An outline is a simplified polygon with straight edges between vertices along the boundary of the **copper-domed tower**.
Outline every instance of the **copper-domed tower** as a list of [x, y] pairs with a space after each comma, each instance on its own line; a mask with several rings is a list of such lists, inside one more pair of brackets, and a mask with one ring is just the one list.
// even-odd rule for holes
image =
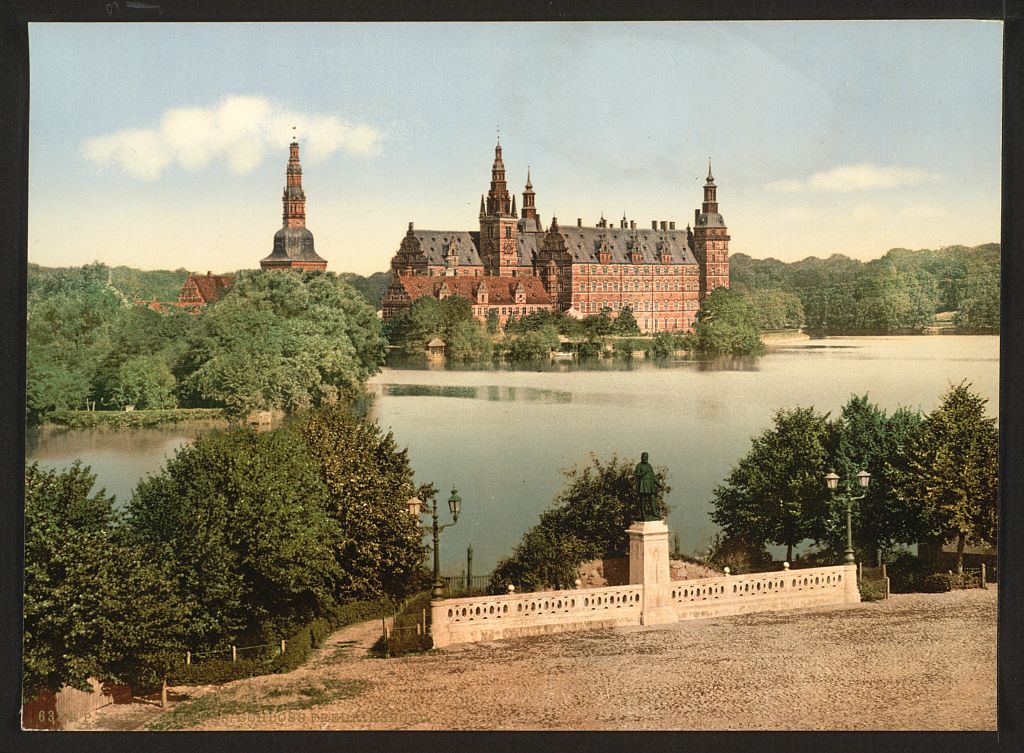
[[293, 140], [290, 145], [290, 153], [286, 174], [286, 184], [283, 195], [283, 227], [275, 233], [273, 249], [270, 255], [260, 260], [261, 269], [281, 269], [324, 270], [328, 262], [317, 254], [314, 248], [313, 233], [305, 226], [305, 196], [302, 186], [302, 172], [297, 141]]

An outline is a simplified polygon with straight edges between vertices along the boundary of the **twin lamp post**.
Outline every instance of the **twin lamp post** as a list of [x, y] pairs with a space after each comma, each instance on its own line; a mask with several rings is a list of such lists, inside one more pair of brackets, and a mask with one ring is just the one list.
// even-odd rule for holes
[[[844, 494], [846, 506], [847, 545], [844, 556], [844, 564], [855, 564], [855, 559], [852, 538], [851, 506], [853, 502], [863, 500], [867, 492], [858, 496], [853, 496], [848, 492]], [[841, 478], [832, 470], [824, 479], [833, 498]], [[870, 474], [862, 469], [856, 476], [859, 486], [864, 489], [868, 487], [870, 480]]]
[[[431, 506], [423, 511], [432, 514], [432, 526], [420, 526], [424, 532], [432, 532], [433, 538], [433, 580], [431, 592], [431, 599], [441, 599], [444, 595], [444, 585], [440, 579], [439, 556], [439, 540], [440, 532], [456, 523], [461, 509], [461, 498], [454, 487], [447, 502], [453, 519], [450, 524], [439, 525], [438, 508], [435, 494], [431, 499]], [[422, 501], [416, 497], [411, 497], [407, 503], [408, 511], [416, 520], [420, 516], [423, 505]]]
[[[439, 539], [441, 531], [457, 523], [462, 501], [454, 487], [448, 500], [449, 509], [453, 519], [451, 523], [440, 525], [436, 497], [431, 499], [431, 505], [428, 509], [432, 517], [432, 524], [428, 526], [420, 526], [422, 530], [432, 532], [433, 542], [433, 580], [431, 594], [432, 599], [441, 599], [444, 594], [444, 585], [440, 578], [439, 555]], [[847, 544], [844, 555], [844, 563], [854, 565], [855, 559], [852, 538], [852, 524], [851, 509], [852, 503], [864, 499], [866, 493], [854, 497], [848, 492], [843, 495], [846, 505]], [[408, 512], [417, 519], [424, 510], [422, 501], [415, 496], [407, 501]], [[841, 478], [832, 471], [825, 476], [826, 485], [834, 499]], [[867, 489], [870, 482], [870, 474], [862, 469], [856, 476], [860, 488]]]

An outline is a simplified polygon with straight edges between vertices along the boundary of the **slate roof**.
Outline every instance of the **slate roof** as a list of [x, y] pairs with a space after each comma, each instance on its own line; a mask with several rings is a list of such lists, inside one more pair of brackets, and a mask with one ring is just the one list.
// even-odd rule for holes
[[[698, 264], [688, 243], [686, 230], [669, 230], [560, 226], [559, 231], [566, 240], [567, 248], [576, 263], [597, 263], [599, 250], [603, 241], [608, 245], [613, 263], [630, 263], [629, 255], [635, 236], [641, 245], [644, 263], [656, 264], [661, 262], [659, 254], [662, 246], [667, 244], [673, 263]], [[458, 239], [459, 266], [483, 266], [479, 253], [479, 232], [432, 230], [417, 230], [412, 233], [418, 240], [429, 265], [444, 266], [446, 253], [452, 240]], [[544, 233], [527, 233], [518, 235], [519, 266], [531, 266], [543, 243]], [[717, 217], [721, 222], [721, 215], [704, 215], [708, 217]]]
[[478, 286], [484, 283], [488, 297], [488, 305], [516, 305], [514, 293], [518, 285], [522, 285], [525, 295], [525, 303], [520, 305], [549, 305], [553, 303], [543, 286], [540, 279], [535, 277], [459, 276], [438, 276], [407, 275], [399, 277], [399, 282], [413, 301], [426, 295], [435, 297], [442, 284], [446, 284], [451, 295], [458, 295], [475, 304]]
[[275, 233], [272, 253], [260, 261], [281, 261], [286, 260], [327, 263], [314, 250], [313, 235], [309, 229], [304, 227], [283, 227]]
[[567, 249], [577, 263], [597, 263], [599, 250], [604, 242], [611, 253], [611, 262], [630, 264], [629, 253], [634, 249], [634, 237], [641, 250], [643, 263], [661, 264], [660, 254], [663, 247], [668, 249], [673, 263], [686, 264], [698, 264], [688, 243], [686, 230], [668, 230], [559, 226], [559, 231], [566, 241]]

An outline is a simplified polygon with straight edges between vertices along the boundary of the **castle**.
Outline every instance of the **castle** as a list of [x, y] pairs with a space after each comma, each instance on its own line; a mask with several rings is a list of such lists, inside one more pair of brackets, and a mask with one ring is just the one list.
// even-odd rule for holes
[[652, 221], [650, 228], [639, 228], [624, 216], [617, 227], [603, 218], [593, 227], [584, 227], [580, 218], [575, 226], [561, 227], [555, 217], [545, 232], [539, 217], [529, 170], [522, 196], [522, 217], [517, 214], [515, 197], [508, 191], [500, 142], [496, 145], [489, 192], [480, 200], [479, 231], [416, 230], [411, 222], [391, 265], [392, 279], [384, 298], [382, 315], [386, 321], [410, 307], [416, 299], [428, 295], [440, 299], [457, 294], [470, 301], [475, 316], [482, 321], [494, 310], [502, 325], [512, 316], [524, 316], [540, 310], [558, 310], [577, 317], [596, 314], [607, 308], [613, 316], [630, 307], [642, 332], [691, 331], [702, 300], [715, 288], [729, 286], [728, 231], [718, 207], [715, 184], [709, 163], [702, 206], [695, 211], [694, 226], [676, 230], [675, 222]]

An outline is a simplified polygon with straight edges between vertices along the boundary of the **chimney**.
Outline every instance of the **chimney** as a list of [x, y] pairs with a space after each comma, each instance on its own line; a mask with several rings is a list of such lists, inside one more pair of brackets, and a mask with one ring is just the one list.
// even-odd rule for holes
[[411, 220], [408, 224], [408, 229], [410, 232], [413, 231], [414, 227], [414, 225], [412, 221]]
[[675, 230], [675, 223], [674, 221], [670, 221], [669, 224], [669, 229], [671, 230]]
[[577, 221], [577, 227], [582, 227], [582, 218], [578, 218]]
[[652, 225], [651, 225], [653, 230], [657, 230], [657, 222], [656, 220], [652, 220]]
[[635, 221], [630, 221], [630, 229], [635, 229]]
[[694, 226], [695, 226], [700, 223], [699, 222], [700, 209], [695, 209], [694, 220]]
[[207, 277], [210, 277], [211, 275], [211, 271], [208, 270], [206, 274]]
[[661, 221], [660, 224], [660, 229], [664, 231], [665, 230], [667, 229], [667, 222], [665, 221]]

